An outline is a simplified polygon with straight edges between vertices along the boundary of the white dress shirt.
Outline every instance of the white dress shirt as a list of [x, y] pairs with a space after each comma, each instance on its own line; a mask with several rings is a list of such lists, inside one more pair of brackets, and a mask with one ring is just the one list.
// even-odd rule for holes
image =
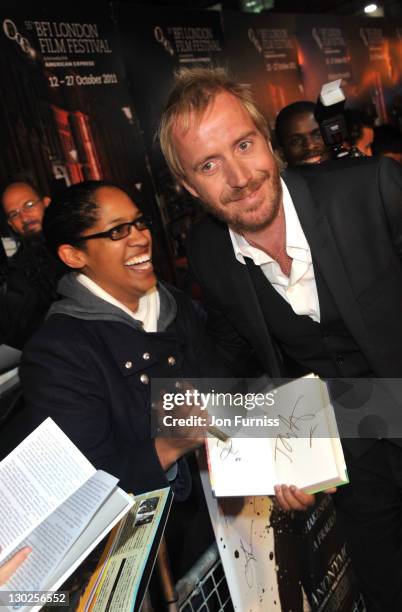
[[156, 287], [153, 288], [140, 298], [137, 311], [134, 313], [123, 304], [112, 296], [86, 275], [79, 273], [77, 276], [77, 280], [96, 296], [119, 308], [134, 319], [142, 324], [144, 331], [149, 332], [157, 332], [157, 323], [159, 315], [160, 305], [159, 293]]
[[283, 273], [278, 263], [264, 251], [249, 244], [247, 240], [241, 235], [229, 228], [231, 238], [236, 259], [241, 263], [245, 265], [244, 257], [251, 258], [255, 265], [260, 266], [265, 276], [275, 289], [290, 305], [295, 313], [299, 315], [309, 315], [315, 322], [320, 322], [320, 308], [310, 248], [308, 244], [286, 185], [281, 178], [286, 229], [286, 252], [292, 260], [291, 270], [289, 278]]

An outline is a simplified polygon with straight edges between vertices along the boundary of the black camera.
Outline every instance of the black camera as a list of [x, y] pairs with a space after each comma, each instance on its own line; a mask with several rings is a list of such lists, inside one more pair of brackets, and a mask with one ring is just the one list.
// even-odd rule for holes
[[341, 79], [327, 83], [323, 85], [315, 107], [314, 115], [319, 126], [323, 140], [332, 153], [333, 158], [337, 159], [348, 156], [355, 157], [359, 157], [363, 155], [355, 148], [345, 148], [344, 143], [348, 141], [349, 137], [346, 121], [344, 114], [345, 96], [341, 87]]

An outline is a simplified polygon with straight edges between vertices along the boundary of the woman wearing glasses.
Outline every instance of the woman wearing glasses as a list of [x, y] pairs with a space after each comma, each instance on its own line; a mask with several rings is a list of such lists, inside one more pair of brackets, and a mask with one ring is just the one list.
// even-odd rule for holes
[[34, 426], [50, 415], [96, 467], [105, 469], [118, 477], [124, 489], [136, 493], [164, 486], [172, 479], [180, 486], [180, 475], [187, 480], [185, 464], [175, 461], [200, 443], [200, 439], [151, 438], [150, 421], [150, 378], [173, 378], [223, 375], [208, 344], [201, 319], [192, 302], [180, 292], [157, 282], [152, 263], [152, 241], [148, 222], [131, 198], [121, 189], [103, 182], [90, 181], [72, 186], [52, 201], [45, 214], [43, 228], [49, 247], [72, 271], [60, 281], [58, 289], [62, 299], [52, 306], [45, 324], [26, 347], [21, 368], [23, 390]]

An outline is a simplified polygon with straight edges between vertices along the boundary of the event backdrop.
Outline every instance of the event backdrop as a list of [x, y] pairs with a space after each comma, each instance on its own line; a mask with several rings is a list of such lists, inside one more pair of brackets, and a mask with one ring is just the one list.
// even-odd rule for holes
[[294, 33], [295, 29], [295, 20], [293, 15], [264, 14], [260, 15], [235, 12], [223, 12], [223, 20], [225, 47], [225, 63], [238, 79], [251, 84], [255, 93], [258, 104], [272, 126], [279, 111], [285, 106], [304, 97], [303, 90], [302, 75], [298, 61], [297, 41]]
[[174, 254], [179, 257], [184, 254], [184, 240], [189, 226], [197, 215], [198, 209], [193, 199], [171, 177], [155, 140], [159, 119], [173, 81], [174, 72], [182, 67], [201, 66], [207, 67], [221, 64], [223, 43], [220, 13], [208, 11], [186, 11], [148, 7], [141, 8], [121, 3], [118, 7], [116, 14], [129, 86], [138, 115], [155, 182], [159, 200], [164, 213], [164, 221], [168, 229]]
[[60, 187], [85, 180], [109, 180], [129, 190], [134, 185], [144, 194], [145, 212], [153, 217], [157, 238], [156, 258], [165, 276], [169, 277], [169, 260], [163, 225], [157, 206], [140, 131], [136, 123], [135, 111], [125, 77], [116, 29], [110, 15], [107, 1], [98, 3], [96, 13], [83, 7], [72, 9], [65, 7], [56, 9], [54, 3], [42, 4], [22, 12], [15, 4], [2, 5], [2, 28], [0, 32], [0, 71], [3, 84], [1, 101], [0, 122], [2, 153], [0, 160], [0, 183], [3, 189], [13, 179], [29, 178], [45, 193], [54, 194]]
[[380, 122], [390, 121], [402, 127], [402, 22], [339, 16], [262, 13], [258, 15], [238, 12], [194, 11], [139, 6], [102, 0], [97, 4], [96, 17], [91, 9], [58, 7], [46, 0], [26, 10], [9, 2], [1, 5], [0, 68], [4, 85], [0, 114], [2, 153], [0, 161], [0, 185], [4, 186], [18, 174], [29, 174], [41, 189], [50, 193], [59, 187], [89, 178], [106, 178], [126, 187], [136, 184], [144, 194], [146, 212], [153, 217], [157, 236], [159, 268], [165, 277], [172, 279], [172, 261], [182, 265], [186, 232], [200, 212], [197, 204], [170, 176], [155, 140], [158, 120], [172, 83], [174, 71], [184, 66], [226, 66], [239, 79], [250, 84], [271, 127], [279, 110], [285, 105], [298, 99], [316, 100], [323, 82], [342, 77], [348, 105], [360, 108], [376, 116]]
[[297, 15], [295, 27], [299, 51], [299, 61], [302, 71], [305, 99], [316, 101], [322, 85], [327, 82], [342, 79], [345, 94], [349, 102], [354, 101], [357, 91], [351, 63], [351, 56], [348, 39], [346, 35], [344, 19], [340, 16], [317, 15], [312, 19], [308, 19], [309, 15]]

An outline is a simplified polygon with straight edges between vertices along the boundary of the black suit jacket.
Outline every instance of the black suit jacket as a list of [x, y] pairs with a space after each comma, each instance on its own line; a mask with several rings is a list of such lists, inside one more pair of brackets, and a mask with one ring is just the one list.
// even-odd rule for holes
[[[331, 292], [344, 322], [369, 363], [374, 375], [380, 377], [402, 377], [402, 371], [402, 168], [391, 159], [367, 159], [339, 161], [300, 170], [287, 170], [284, 177], [312, 253]], [[196, 226], [190, 234], [188, 252], [191, 267], [202, 289], [208, 306], [210, 333], [225, 354], [227, 360], [240, 373], [251, 351], [255, 351], [264, 370], [271, 376], [285, 376], [271, 330], [267, 325], [246, 266], [236, 261], [227, 226], [208, 216]]]

